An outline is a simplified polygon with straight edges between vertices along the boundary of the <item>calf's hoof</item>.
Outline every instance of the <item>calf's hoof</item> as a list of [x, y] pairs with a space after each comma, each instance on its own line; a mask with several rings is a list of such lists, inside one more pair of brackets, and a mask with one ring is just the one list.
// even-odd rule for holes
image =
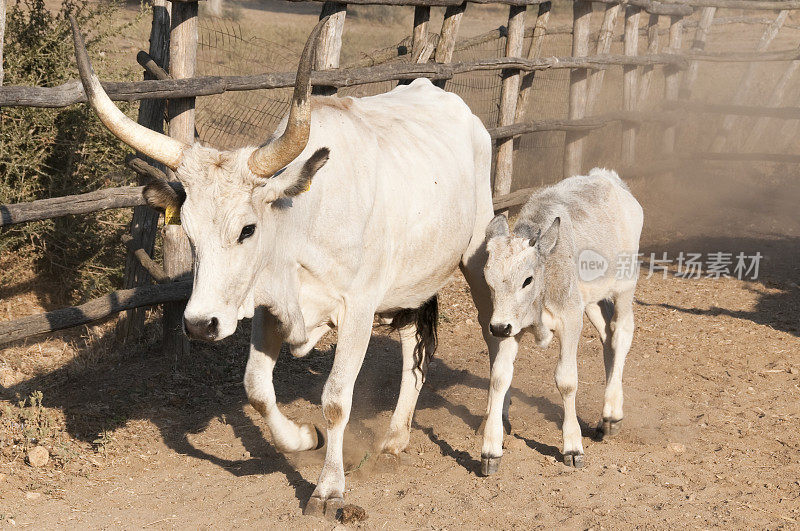
[[567, 452], [563, 457], [563, 461], [566, 466], [577, 468], [582, 468], [584, 465], [584, 455], [576, 452]]
[[609, 418], [603, 418], [598, 425], [597, 428], [598, 435], [602, 438], [609, 437], [615, 435], [620, 431], [622, 419], [617, 420], [613, 420]]
[[312, 495], [309, 499], [303, 511], [303, 515], [309, 515], [328, 518], [328, 519], [333, 520], [337, 519], [338, 513], [344, 505], [344, 501], [342, 497], [336, 497], [336, 496], [325, 499]]
[[481, 474], [486, 477], [495, 473], [499, 470], [500, 465], [502, 456], [497, 457], [485, 456], [481, 456]]

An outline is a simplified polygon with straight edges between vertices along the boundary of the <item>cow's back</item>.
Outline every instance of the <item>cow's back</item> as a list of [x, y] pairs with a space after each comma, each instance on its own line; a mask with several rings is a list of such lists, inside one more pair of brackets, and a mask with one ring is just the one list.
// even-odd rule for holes
[[321, 147], [330, 148], [330, 160], [315, 176], [310, 193], [301, 195], [294, 215], [307, 217], [310, 242], [309, 251], [328, 260], [327, 269], [335, 285], [333, 291], [356, 291], [381, 298], [379, 310], [418, 306], [437, 291], [455, 270], [473, 235], [477, 198], [483, 195], [491, 202], [488, 171], [476, 171], [476, 152], [491, 150], [489, 134], [459, 97], [435, 87], [427, 79], [420, 79], [385, 94], [363, 98], [320, 98], [313, 100], [311, 136], [304, 157]]

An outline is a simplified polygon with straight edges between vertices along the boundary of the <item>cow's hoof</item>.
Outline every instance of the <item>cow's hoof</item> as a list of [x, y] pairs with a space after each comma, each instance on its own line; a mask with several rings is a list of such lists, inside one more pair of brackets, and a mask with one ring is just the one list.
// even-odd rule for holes
[[597, 427], [597, 432], [601, 439], [602, 438], [609, 437], [615, 435], [620, 431], [622, 419], [616, 420], [616, 421], [609, 418], [603, 418], [600, 422]]
[[315, 440], [313, 445], [309, 450], [317, 450], [321, 448], [325, 445], [325, 437], [321, 430], [317, 426], [313, 424], [307, 424], [309, 431], [313, 431], [313, 436]]
[[584, 466], [584, 455], [576, 452], [567, 452], [563, 457], [563, 461], [565, 465], [576, 468], [580, 468]]
[[495, 473], [499, 470], [500, 465], [502, 456], [497, 457], [485, 456], [481, 456], [481, 474], [486, 477]]
[[344, 501], [342, 497], [333, 497], [325, 499], [315, 496], [311, 496], [308, 501], [303, 511], [304, 515], [323, 517], [333, 520], [338, 519], [338, 514], [344, 505]]

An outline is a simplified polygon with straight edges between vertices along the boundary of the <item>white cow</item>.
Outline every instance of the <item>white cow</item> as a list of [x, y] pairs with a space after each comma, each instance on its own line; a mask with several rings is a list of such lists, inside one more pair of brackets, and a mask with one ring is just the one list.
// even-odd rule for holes
[[603, 345], [606, 380], [605, 400], [599, 430], [605, 435], [615, 434], [623, 417], [622, 375], [625, 359], [631, 345], [634, 328], [632, 306], [638, 271], [636, 266], [643, 219], [642, 208], [615, 172], [596, 168], [586, 176], [571, 177], [532, 195], [522, 210], [512, 234], [505, 216], [499, 215], [490, 222], [486, 233], [489, 256], [485, 269], [486, 280], [491, 289], [494, 307], [490, 328], [492, 333], [503, 340], [491, 373], [488, 413], [482, 451], [482, 470], [486, 475], [497, 471], [502, 453], [504, 401], [512, 379], [513, 365], [522, 331], [530, 328], [540, 345], [546, 348], [556, 331], [560, 340], [560, 356], [554, 377], [564, 403], [563, 452], [565, 465], [582, 467], [584, 452], [575, 407], [575, 398], [578, 380], [576, 355], [585, 313], [597, 330]]
[[[395, 454], [407, 447], [412, 417], [433, 343], [431, 336], [436, 317], [433, 298], [457, 267], [461, 267], [481, 311], [482, 329], [487, 330], [491, 301], [483, 276], [485, 227], [493, 215], [490, 185], [491, 139], [481, 122], [460, 98], [420, 79], [385, 94], [364, 98], [311, 97], [309, 80], [313, 47], [323, 22], [312, 31], [301, 58], [290, 112], [266, 144], [224, 152], [198, 143], [186, 145], [146, 129], [126, 118], [110, 101], [92, 71], [79, 32], [74, 26], [78, 64], [89, 101], [105, 124], [127, 144], [174, 169], [186, 195], [163, 182], [151, 183], [145, 192], [149, 205], [166, 210], [180, 208], [180, 217], [195, 252], [194, 287], [183, 318], [189, 336], [216, 341], [234, 333], [239, 319], [253, 316], [251, 347], [244, 383], [250, 403], [265, 417], [276, 446], [285, 452], [314, 449], [322, 442], [313, 425], [298, 425], [278, 411], [271, 374], [283, 342], [288, 343], [294, 355], [305, 355], [331, 326], [338, 328], [338, 342], [332, 370], [322, 393], [322, 406], [327, 425], [327, 452], [318, 484], [304, 511], [308, 513], [332, 515], [342, 505], [345, 482], [342, 458], [343, 433], [350, 414], [354, 384], [370, 339], [374, 314], [393, 319], [400, 330], [403, 365], [400, 395], [382, 449]], [[492, 354], [499, 342], [487, 334]], [[420, 309], [413, 318], [409, 319], [409, 309]]]

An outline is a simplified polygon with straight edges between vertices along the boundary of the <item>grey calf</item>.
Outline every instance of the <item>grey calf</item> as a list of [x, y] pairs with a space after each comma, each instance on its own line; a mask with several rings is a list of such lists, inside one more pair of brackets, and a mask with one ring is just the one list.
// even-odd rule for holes
[[512, 233], [505, 216], [497, 215], [487, 227], [487, 248], [489, 255], [484, 274], [492, 292], [493, 310], [490, 326], [491, 333], [502, 340], [500, 349], [492, 363], [487, 413], [482, 451], [482, 472], [489, 475], [498, 469], [502, 454], [503, 420], [508, 414], [508, 394], [520, 335], [526, 329], [532, 332], [540, 346], [547, 347], [555, 332], [560, 338], [560, 356], [555, 372], [555, 381], [564, 401], [563, 452], [565, 464], [577, 467], [583, 466], [583, 447], [575, 407], [577, 383], [577, 349], [585, 313], [598, 332], [603, 346], [606, 377], [605, 399], [599, 428], [604, 435], [616, 434], [623, 416], [622, 372], [626, 356], [631, 346], [634, 328], [632, 306], [638, 274], [637, 257], [643, 218], [642, 208], [614, 171], [595, 168], [586, 176], [571, 177], [533, 194], [523, 208]]

